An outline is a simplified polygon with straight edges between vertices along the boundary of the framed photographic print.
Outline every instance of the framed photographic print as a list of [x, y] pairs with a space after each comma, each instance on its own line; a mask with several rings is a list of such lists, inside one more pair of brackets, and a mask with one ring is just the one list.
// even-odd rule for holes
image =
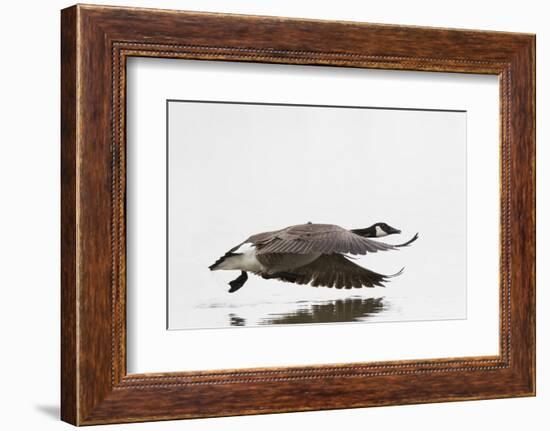
[[535, 36], [527, 34], [429, 28], [82, 5], [62, 10], [62, 420], [81, 425], [527, 396], [535, 395]]

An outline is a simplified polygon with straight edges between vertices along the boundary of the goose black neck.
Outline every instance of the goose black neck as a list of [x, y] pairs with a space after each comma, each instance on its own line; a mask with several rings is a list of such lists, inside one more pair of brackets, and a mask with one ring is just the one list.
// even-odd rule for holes
[[352, 229], [351, 232], [360, 236], [370, 238], [376, 237], [376, 230], [374, 226], [369, 227], [361, 229]]

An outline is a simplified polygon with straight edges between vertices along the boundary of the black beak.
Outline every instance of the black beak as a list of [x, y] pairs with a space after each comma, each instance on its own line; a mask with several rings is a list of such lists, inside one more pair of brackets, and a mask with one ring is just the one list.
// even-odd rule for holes
[[388, 234], [401, 234], [401, 230], [393, 228], [394, 227], [389, 227], [389, 231]]

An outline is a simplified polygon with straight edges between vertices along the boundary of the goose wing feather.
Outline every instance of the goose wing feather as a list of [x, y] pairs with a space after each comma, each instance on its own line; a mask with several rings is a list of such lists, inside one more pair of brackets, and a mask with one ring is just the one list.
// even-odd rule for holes
[[362, 267], [349, 260], [344, 256], [340, 254], [333, 254], [329, 255], [322, 255], [312, 263], [292, 270], [290, 274], [282, 274], [277, 278], [281, 280], [298, 284], [310, 284], [315, 287], [322, 286], [332, 288], [340, 289], [344, 288], [349, 289], [354, 288], [383, 286], [391, 278], [401, 274], [403, 270], [393, 275], [386, 275], [380, 274]]
[[336, 253], [356, 255], [363, 255], [367, 253], [374, 253], [380, 251], [393, 250], [410, 244], [417, 238], [418, 234], [409, 241], [403, 244], [393, 245], [365, 238], [339, 226], [326, 224], [306, 224], [291, 226], [281, 230], [262, 233], [249, 237], [245, 242], [252, 243], [256, 248], [256, 254], [285, 253], [307, 254], [312, 253], [332, 254]]

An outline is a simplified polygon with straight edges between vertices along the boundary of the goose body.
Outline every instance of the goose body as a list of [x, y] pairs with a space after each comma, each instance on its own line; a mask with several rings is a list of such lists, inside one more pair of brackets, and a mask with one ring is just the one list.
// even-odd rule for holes
[[370, 239], [402, 232], [384, 223], [377, 223], [368, 228], [349, 230], [336, 225], [307, 223], [306, 224], [290, 226], [280, 230], [261, 233], [253, 235], [230, 250], [209, 267], [212, 270], [240, 270], [241, 276], [229, 283], [232, 288], [228, 292], [234, 292], [242, 287], [248, 278], [248, 271], [267, 279], [276, 279], [287, 282], [316, 286], [334, 287], [338, 289], [381, 286], [390, 278], [400, 274], [402, 270], [392, 275], [379, 274], [362, 267], [349, 260], [345, 255], [363, 255], [380, 251], [394, 250], [409, 245], [418, 238], [418, 234], [405, 243], [396, 245], [388, 244]]
[[249, 249], [240, 253], [238, 248], [234, 254], [227, 257], [216, 267], [212, 270], [237, 270], [246, 271], [258, 274], [265, 273], [273, 273], [291, 270], [294, 268], [306, 265], [316, 260], [322, 253], [295, 254], [283, 253], [268, 255], [257, 255], [255, 249]]

